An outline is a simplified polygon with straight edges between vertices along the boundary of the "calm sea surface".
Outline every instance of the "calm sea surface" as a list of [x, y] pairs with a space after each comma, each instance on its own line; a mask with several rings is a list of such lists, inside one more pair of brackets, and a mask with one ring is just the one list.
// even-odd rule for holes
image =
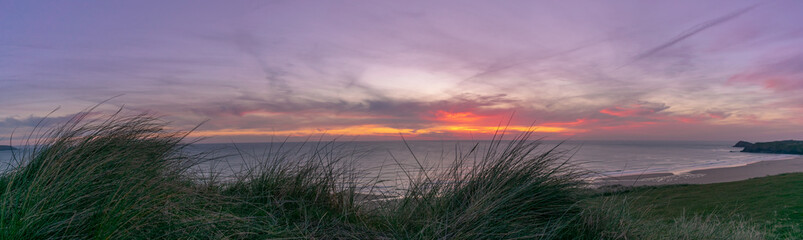
[[[192, 153], [207, 152], [216, 159], [198, 165], [198, 170], [216, 172], [226, 175], [234, 173], [279, 153], [293, 155], [310, 153], [312, 149], [318, 149], [319, 154], [327, 159], [343, 158], [343, 162], [351, 163], [354, 168], [361, 170], [367, 175], [391, 182], [406, 178], [406, 174], [415, 173], [422, 166], [427, 169], [436, 170], [449, 165], [455, 158], [455, 153], [465, 153], [478, 142], [459, 141], [409, 141], [409, 149], [402, 141], [378, 142], [291, 143], [194, 144], [187, 150]], [[576, 141], [564, 142], [558, 146], [559, 142], [545, 141], [541, 144], [544, 150], [557, 146], [571, 156], [571, 162], [594, 172], [596, 176], [666, 172], [681, 173], [699, 169], [743, 165], [760, 161], [791, 159], [798, 155], [743, 153], [737, 151], [742, 149], [729, 147], [735, 142], [681, 141]], [[0, 151], [0, 162], [3, 170], [11, 161], [11, 151]], [[479, 142], [480, 151], [487, 149], [489, 142]]]

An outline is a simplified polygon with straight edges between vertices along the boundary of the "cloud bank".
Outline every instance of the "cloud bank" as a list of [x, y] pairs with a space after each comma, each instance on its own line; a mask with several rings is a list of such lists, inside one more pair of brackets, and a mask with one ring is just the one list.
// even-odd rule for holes
[[799, 25], [803, 2], [781, 1], [758, 5], [756, 1], [675, 1], [668, 3], [576, 1], [568, 2], [439, 2], [419, 1], [359, 3], [348, 1], [309, 3], [291, 1], [171, 2], [108, 3], [90, 2], [57, 6], [31, 2], [1, 2], [0, 7], [12, 13], [0, 16], [0, 97], [0, 138], [8, 138], [12, 130], [22, 131], [57, 107], [62, 107], [52, 118], [63, 118], [113, 96], [108, 110], [124, 105], [133, 110], [154, 112], [170, 120], [176, 128], [187, 129], [208, 120], [194, 135], [211, 137], [211, 141], [265, 141], [272, 135], [302, 135], [321, 134], [356, 136], [363, 140], [394, 140], [401, 133], [413, 139], [463, 139], [484, 137], [511, 120], [509, 128], [516, 131], [533, 130], [555, 138], [603, 139], [764, 140], [803, 137], [803, 84], [803, 29]]

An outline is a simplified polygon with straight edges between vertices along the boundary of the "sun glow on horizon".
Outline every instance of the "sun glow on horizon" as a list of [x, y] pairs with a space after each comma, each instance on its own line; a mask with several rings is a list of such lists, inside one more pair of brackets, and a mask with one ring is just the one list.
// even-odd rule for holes
[[196, 131], [189, 135], [196, 137], [229, 136], [306, 136], [322, 134], [333, 136], [358, 136], [381, 137], [396, 137], [400, 135], [408, 137], [429, 137], [438, 135], [459, 138], [470, 138], [474, 135], [485, 135], [506, 132], [523, 132], [556, 133], [566, 135], [572, 135], [588, 131], [584, 129], [574, 128], [586, 121], [582, 119], [567, 123], [547, 123], [539, 125], [513, 125], [503, 126], [498, 123], [491, 123], [486, 120], [497, 117], [478, 114], [470, 111], [452, 111], [438, 110], [427, 113], [423, 118], [435, 121], [432, 126], [417, 128], [394, 127], [376, 124], [369, 124], [333, 127], [311, 127], [288, 130], [277, 130], [256, 128], [250, 129], [228, 129]]
[[229, 129], [198, 131], [192, 132], [189, 136], [198, 137], [229, 136], [303, 136], [322, 134], [337, 136], [398, 136], [399, 134], [414, 137], [432, 134], [439, 134], [450, 133], [458, 135], [471, 134], [491, 134], [504, 131], [507, 132], [524, 132], [557, 133], [569, 135], [585, 132], [587, 130], [550, 126], [491, 126], [463, 125], [451, 125], [437, 126], [419, 129], [403, 128], [398, 128], [376, 125], [359, 125], [339, 128], [308, 128], [292, 130], [241, 129]]

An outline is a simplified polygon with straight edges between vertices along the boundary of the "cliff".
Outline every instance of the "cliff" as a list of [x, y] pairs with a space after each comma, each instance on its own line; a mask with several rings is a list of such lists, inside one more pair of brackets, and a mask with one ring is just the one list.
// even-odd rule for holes
[[741, 152], [764, 153], [768, 153], [791, 154], [803, 154], [803, 141], [785, 140], [786, 141], [763, 142], [758, 142], [751, 145], [747, 145]]
[[0, 151], [13, 150], [17, 149], [11, 146], [5, 145], [0, 145]]
[[746, 147], [754, 144], [749, 142], [744, 141], [740, 141], [733, 146], [731, 147]]

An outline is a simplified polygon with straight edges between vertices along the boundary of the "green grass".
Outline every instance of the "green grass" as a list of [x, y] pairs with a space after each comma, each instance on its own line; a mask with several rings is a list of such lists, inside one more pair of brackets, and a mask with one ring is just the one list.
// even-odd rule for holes
[[388, 204], [386, 228], [391, 230], [394, 237], [402, 239], [444, 239], [561, 238], [575, 222], [581, 210], [578, 205], [583, 196], [581, 187], [585, 184], [580, 179], [582, 173], [567, 165], [564, 156], [553, 148], [540, 151], [538, 142], [528, 141], [529, 134], [523, 134], [506, 145], [494, 140], [485, 150], [479, 150], [478, 145], [455, 159], [454, 164], [446, 171], [425, 173], [418, 177], [409, 176], [412, 184], [401, 200]]
[[679, 217], [684, 214], [713, 215], [750, 219], [769, 228], [772, 233], [780, 237], [785, 236], [803, 236], [803, 191], [803, 173], [794, 173], [751, 179], [742, 181], [699, 185], [685, 185], [650, 187], [637, 188], [621, 195], [636, 199], [633, 204], [650, 209], [649, 217], [655, 219], [671, 219]]
[[179, 237], [198, 232], [216, 233], [213, 229], [207, 229], [208, 221], [202, 217], [211, 214], [203, 209], [211, 203], [193, 191], [191, 181], [182, 173], [186, 166], [191, 165], [191, 158], [179, 154], [182, 135], [162, 132], [162, 127], [155, 119], [142, 115], [128, 117], [112, 116], [104, 122], [91, 122], [83, 125], [83, 114], [62, 127], [51, 130], [45, 135], [48, 139], [46, 144], [17, 159], [19, 163], [14, 170], [3, 174], [0, 178], [0, 239], [28, 239], [87, 238], [122, 239], [137, 235], [141, 238], [166, 238]]
[[[793, 180], [758, 184], [764, 188], [752, 190], [757, 196], [736, 201], [701, 203], [677, 194], [693, 194], [692, 188], [700, 187], [698, 197], [717, 198], [712, 193], [732, 191], [740, 188], [716, 185], [668, 187], [601, 195], [589, 190], [582, 179], [584, 173], [567, 163], [568, 156], [554, 149], [544, 148], [527, 133], [508, 141], [501, 141], [502, 133], [486, 148], [476, 145], [470, 150], [459, 153], [447, 170], [408, 169], [406, 190], [392, 201], [365, 201], [379, 196], [371, 194], [379, 182], [362, 174], [353, 159], [359, 154], [334, 142], [311, 143], [313, 148], [269, 149], [268, 154], [250, 162], [258, 162], [224, 181], [215, 172], [197, 173], [192, 168], [207, 158], [185, 154], [184, 132], [167, 131], [165, 123], [146, 115], [124, 116], [118, 113], [104, 118], [86, 119], [87, 114], [80, 115], [66, 124], [45, 132], [36, 148], [16, 157], [14, 170], [0, 174], [0, 239], [370, 239], [762, 239], [766, 235], [750, 218], [764, 220], [779, 216], [788, 218], [789, 225], [799, 219], [799, 205], [777, 208], [782, 201], [799, 200]], [[708, 210], [731, 206], [752, 212], [736, 218]], [[759, 201], [763, 207], [743, 208], [745, 203]], [[649, 203], [658, 203], [665, 208], [651, 206], [648, 213], [640, 211]], [[764, 199], [765, 192], [778, 194], [777, 199]], [[773, 184], [781, 184], [773, 191], [764, 189]], [[664, 204], [667, 198], [680, 199]], [[769, 213], [771, 208], [784, 214]]]

